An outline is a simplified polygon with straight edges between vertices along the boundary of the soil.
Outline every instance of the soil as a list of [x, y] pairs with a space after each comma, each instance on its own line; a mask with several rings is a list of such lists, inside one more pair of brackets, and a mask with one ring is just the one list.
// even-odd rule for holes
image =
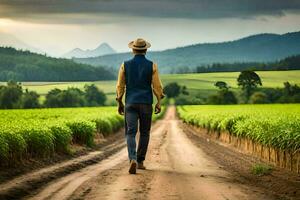
[[[191, 128], [183, 124], [176, 117], [176, 111], [174, 106], [170, 106], [163, 119], [155, 123], [152, 129], [149, 147], [145, 164], [147, 170], [138, 170], [136, 175], [129, 175], [128, 170], [129, 164], [127, 156], [127, 150], [123, 140], [117, 140], [109, 147], [77, 158], [76, 162], [72, 160], [67, 161], [17, 177], [0, 185], [0, 199], [55, 199], [93, 199], [151, 199], [228, 199], [232, 200], [255, 199], [296, 199], [299, 195], [299, 176], [276, 168], [270, 175], [259, 177], [252, 175], [249, 170], [251, 165], [260, 161], [250, 156], [243, 154], [229, 147], [207, 140]], [[85, 163], [81, 168], [79, 164], [70, 171], [65, 170], [73, 163]], [[57, 169], [62, 173], [53, 173]]]
[[56, 153], [52, 157], [39, 158], [32, 158], [28, 159], [16, 164], [8, 166], [0, 166], [0, 184], [12, 179], [17, 176], [32, 172], [46, 167], [52, 165], [65, 161], [86, 155], [92, 152], [101, 150], [107, 146], [112, 144], [116, 141], [122, 141], [124, 137], [124, 129], [121, 130], [104, 138], [102, 134], [97, 134], [97, 137], [95, 139], [95, 145], [91, 148], [85, 146], [74, 144], [70, 145], [70, 154], [60, 153], [62, 154]]
[[185, 124], [181, 124], [181, 126], [185, 131], [186, 134], [193, 143], [194, 144], [203, 150], [206, 154], [212, 158], [227, 171], [228, 171], [235, 176], [237, 181], [241, 183], [258, 187], [265, 193], [269, 193], [275, 197], [275, 199], [300, 199], [300, 175], [290, 171], [272, 166], [272, 173], [268, 175], [262, 176], [258, 176], [251, 173], [251, 169], [255, 164], [260, 163], [267, 165], [270, 165], [264, 161], [249, 154], [242, 153], [232, 146], [227, 144], [222, 143], [216, 140], [212, 140], [209, 136], [205, 137], [207, 131], [203, 129], [202, 131], [191, 126]]

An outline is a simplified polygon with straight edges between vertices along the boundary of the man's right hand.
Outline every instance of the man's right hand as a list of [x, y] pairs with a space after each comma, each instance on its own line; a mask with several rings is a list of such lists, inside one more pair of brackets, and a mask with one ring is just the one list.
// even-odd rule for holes
[[155, 106], [155, 114], [159, 114], [161, 111], [161, 107], [160, 103], [157, 103]]
[[118, 112], [120, 115], [124, 115], [124, 105], [122, 101], [118, 101]]

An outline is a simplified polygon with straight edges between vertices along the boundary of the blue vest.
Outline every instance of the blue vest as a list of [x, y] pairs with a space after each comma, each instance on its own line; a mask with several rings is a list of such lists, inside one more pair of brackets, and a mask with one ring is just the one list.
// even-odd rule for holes
[[128, 104], [153, 104], [152, 84], [153, 62], [150, 61], [146, 59], [144, 55], [135, 55], [132, 59], [124, 62], [126, 89], [125, 102]]

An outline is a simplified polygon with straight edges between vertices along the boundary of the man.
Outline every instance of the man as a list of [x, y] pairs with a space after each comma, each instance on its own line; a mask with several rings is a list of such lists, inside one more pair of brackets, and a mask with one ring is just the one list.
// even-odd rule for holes
[[[155, 114], [161, 113], [161, 100], [164, 96], [161, 82], [158, 73], [157, 65], [145, 58], [146, 51], [151, 45], [146, 41], [140, 38], [127, 44], [132, 50], [134, 57], [130, 60], [124, 62], [121, 66], [119, 72], [117, 84], [117, 91], [118, 111], [122, 116], [125, 112], [125, 133], [128, 151], [128, 156], [130, 161], [129, 174], [136, 174], [136, 168], [141, 169], [145, 169], [144, 162], [148, 146], [151, 126], [153, 96], [153, 92], [157, 99], [157, 103], [155, 106]], [[136, 136], [138, 125], [139, 121], [139, 126], [140, 136], [137, 151], [136, 148]], [[125, 100], [125, 109], [122, 99], [126, 89]]]

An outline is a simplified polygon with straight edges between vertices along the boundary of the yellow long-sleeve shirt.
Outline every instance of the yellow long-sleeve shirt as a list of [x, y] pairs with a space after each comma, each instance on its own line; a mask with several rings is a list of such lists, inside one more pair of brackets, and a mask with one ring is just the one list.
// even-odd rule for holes
[[[154, 64], [153, 62], [152, 85], [153, 93], [154, 93], [158, 101], [160, 101], [164, 96], [162, 84], [159, 77], [158, 69], [157, 64]], [[124, 94], [126, 89], [125, 72], [124, 67], [124, 63], [123, 63], [120, 68], [118, 76], [117, 87], [116, 85], [117, 93], [117, 100], [122, 100], [122, 98]]]

